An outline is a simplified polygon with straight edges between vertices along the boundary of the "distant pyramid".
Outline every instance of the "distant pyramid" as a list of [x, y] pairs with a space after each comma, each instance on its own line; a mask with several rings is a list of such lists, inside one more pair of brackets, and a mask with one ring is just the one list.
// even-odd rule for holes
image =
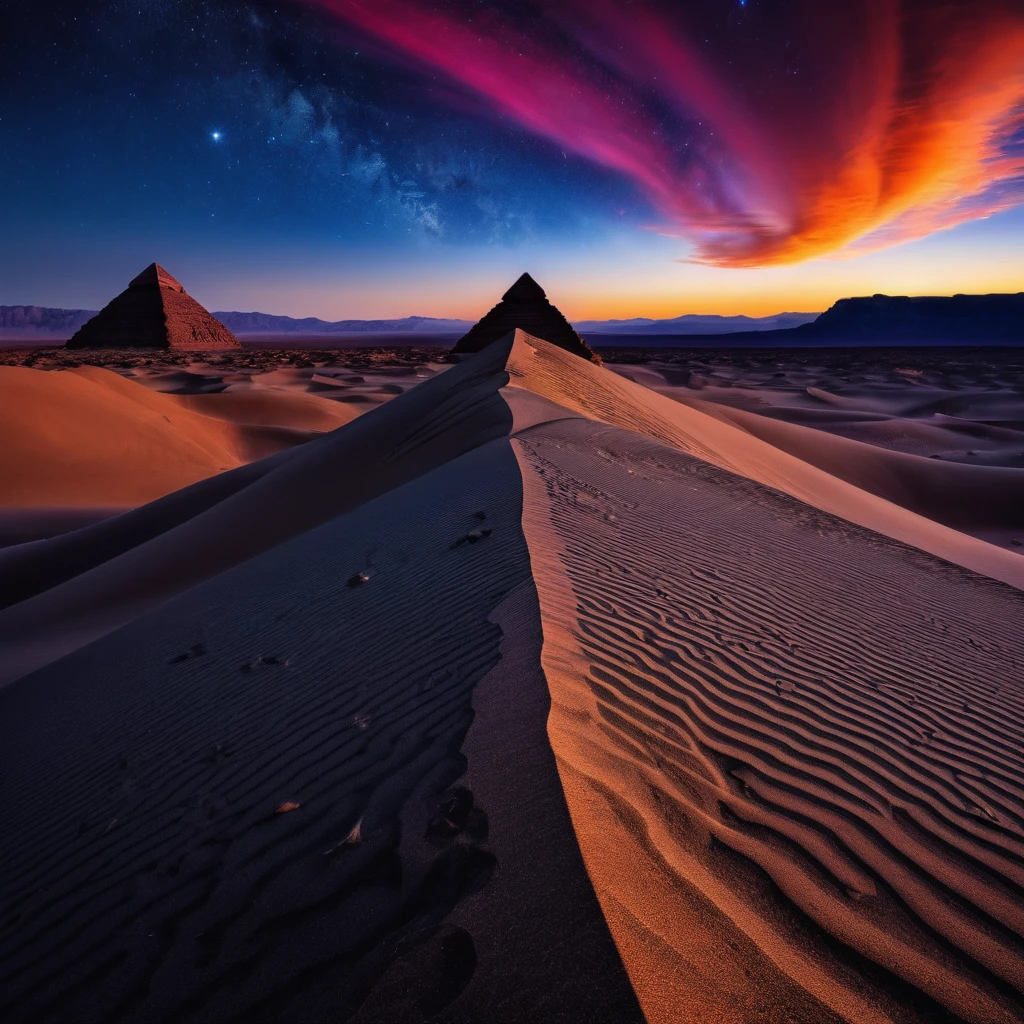
[[161, 267], [154, 262], [132, 280], [127, 288], [80, 328], [66, 344], [66, 348], [153, 348], [177, 350], [206, 351], [241, 348], [240, 342], [225, 326], [185, 292], [183, 286]]
[[548, 301], [544, 290], [525, 272], [503, 296], [501, 302], [493, 308], [458, 341], [454, 349], [454, 353], [470, 353], [479, 351], [518, 328], [536, 337], [596, 363], [600, 363], [600, 359], [573, 328], [557, 308]]

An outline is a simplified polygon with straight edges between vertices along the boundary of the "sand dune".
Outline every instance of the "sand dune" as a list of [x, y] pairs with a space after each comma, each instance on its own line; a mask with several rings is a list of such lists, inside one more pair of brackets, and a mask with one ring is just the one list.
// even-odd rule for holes
[[[0, 549], [54, 537], [87, 527], [123, 512], [121, 508], [87, 507], [83, 508], [28, 508], [0, 509]], [[10, 602], [16, 598], [10, 595]]]
[[22, 596], [0, 613], [6, 686], [0, 693], [1, 846], [8, 884], [0, 915], [0, 1013], [12, 1021], [375, 1021], [928, 1022], [1024, 1020], [1024, 558], [941, 524], [840, 477], [841, 462], [796, 457], [796, 444], [723, 408], [690, 407], [519, 332], [313, 442], [196, 483], [149, 505], [60, 536], [0, 551], [0, 570], [21, 581]]
[[724, 421], [735, 424], [752, 435], [840, 479], [936, 521], [967, 532], [1003, 527], [1024, 531], [1024, 475], [1014, 468], [938, 461], [885, 448], [757, 414], [691, 400], [690, 405]]
[[382, 370], [366, 375], [328, 370], [338, 387], [311, 385], [318, 375], [315, 367], [236, 371], [214, 364], [190, 363], [188, 368], [167, 369], [157, 357], [154, 365], [116, 371], [88, 364], [55, 371], [0, 365], [0, 391], [5, 396], [0, 415], [0, 467], [9, 481], [0, 496], [4, 508], [73, 509], [138, 506], [211, 476], [299, 445], [349, 422], [366, 411], [388, 401], [435, 371], [409, 367], [396, 377]]
[[[480, 843], [488, 819], [462, 817], [447, 831], [445, 809], [465, 768], [459, 752], [471, 719], [472, 688], [498, 662], [500, 634], [487, 616], [529, 571], [518, 522], [520, 483], [506, 440], [502, 454], [486, 448], [381, 502], [373, 502], [240, 568], [19, 687], [8, 688], [2, 717], [4, 784], [20, 794], [16, 829], [5, 828], [7, 907], [5, 929], [0, 1003], [6, 1020], [118, 1020], [261, 1019], [330, 1020], [361, 1005], [375, 981], [400, 959], [411, 960], [419, 999], [432, 1009], [459, 995], [472, 975], [473, 941], [447, 919], [495, 873], [494, 854]], [[493, 525], [486, 546], [448, 549], [474, 526], [483, 508]], [[42, 745], [27, 742], [43, 693], [51, 709]], [[359, 571], [369, 576], [364, 586], [345, 585]], [[428, 601], [437, 619], [416, 622]], [[394, 621], [411, 623], [397, 637]]]
[[3, 437], [0, 468], [7, 482], [2, 492], [6, 507], [128, 506], [140, 504], [212, 474], [238, 466], [242, 461], [242, 436], [236, 428], [181, 410], [172, 400], [124, 381], [115, 373], [94, 368], [51, 373], [18, 367], [0, 367], [0, 383], [5, 399], [0, 410], [0, 433]]
[[602, 373], [600, 368], [577, 367], [569, 355], [546, 345], [535, 345], [524, 336], [508, 359], [513, 386], [525, 382], [523, 389], [543, 396], [574, 414], [640, 433], [730, 471], [775, 488], [815, 507], [1011, 585], [1024, 588], [1024, 557], [949, 528], [855, 486], [756, 437], [720, 416], [684, 405], [614, 374]]
[[343, 412], [302, 410], [303, 416], [296, 415], [294, 399], [282, 419], [268, 413], [268, 404], [250, 403], [248, 417], [234, 396], [227, 396], [232, 407], [218, 403], [219, 415], [212, 408], [218, 396], [171, 396], [149, 390], [109, 370], [84, 366], [72, 370], [51, 372], [0, 366], [0, 387], [5, 397], [0, 409], [0, 470], [6, 482], [0, 493], [4, 507], [47, 507], [132, 506], [142, 504], [204, 478], [301, 443], [352, 418]]
[[[1020, 510], [1020, 476], [1024, 463], [1024, 378], [1011, 353], [988, 365], [992, 352], [975, 354], [973, 365], [961, 366], [924, 361], [924, 369], [885, 369], [887, 355], [880, 353], [878, 372], [852, 373], [837, 356], [833, 366], [749, 360], [745, 366], [731, 368], [715, 364], [708, 376], [665, 366], [619, 366], [619, 373], [665, 396], [743, 427], [749, 432], [857, 486], [961, 530], [986, 537], [1002, 533], [1008, 547], [1024, 533]], [[834, 441], [836, 437], [865, 444], [878, 451]], [[811, 433], [793, 427], [815, 427]], [[767, 373], [775, 365], [785, 369]]]
[[[409, 480], [494, 437], [507, 435], [512, 416], [497, 390], [507, 378], [501, 349], [493, 349], [477, 360], [441, 374], [405, 395], [400, 407], [392, 403], [304, 446], [200, 483], [123, 517], [129, 522], [103, 523], [78, 533], [32, 545], [29, 550], [0, 551], [0, 563], [27, 597], [0, 613], [0, 636], [7, 639], [0, 664], [0, 681], [15, 679], [126, 623], [177, 594]], [[42, 578], [52, 585], [41, 593], [32, 584]]]
[[549, 729], [582, 851], [648, 1020], [940, 1020], [1015, 1021], [1024, 1008], [1018, 993], [1024, 963], [1022, 882], [1024, 762], [1024, 614], [1017, 593], [628, 432], [568, 420], [526, 432], [515, 440], [528, 480], [524, 523], [544, 621], [543, 665], [554, 703]]
[[359, 415], [360, 410], [352, 405], [325, 401], [311, 394], [272, 394], [264, 391], [222, 393], [214, 395], [183, 395], [178, 399], [183, 407], [207, 416], [249, 426], [257, 425], [287, 427], [298, 430], [327, 432], [345, 424]]

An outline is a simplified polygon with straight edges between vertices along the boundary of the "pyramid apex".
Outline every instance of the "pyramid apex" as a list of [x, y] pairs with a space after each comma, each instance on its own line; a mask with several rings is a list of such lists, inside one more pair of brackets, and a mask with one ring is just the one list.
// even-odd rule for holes
[[601, 361], [555, 306], [550, 303], [544, 290], [525, 272], [504, 295], [501, 300], [457, 342], [453, 351], [458, 354], [476, 352], [519, 328], [532, 336], [596, 363]]
[[523, 273], [517, 280], [504, 294], [502, 298], [507, 301], [534, 301], [547, 298], [543, 288], [527, 273]]
[[184, 293], [184, 287], [163, 268], [154, 262], [129, 282], [129, 287], [140, 287], [151, 286], [168, 287]]

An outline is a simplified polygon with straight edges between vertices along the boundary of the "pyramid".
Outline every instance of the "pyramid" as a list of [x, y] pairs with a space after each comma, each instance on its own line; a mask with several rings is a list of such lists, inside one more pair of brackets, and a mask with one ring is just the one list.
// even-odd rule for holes
[[127, 288], [80, 328], [66, 344], [66, 348], [154, 348], [176, 350], [206, 351], [241, 348], [240, 342], [226, 327], [186, 293], [182, 285], [161, 267], [154, 262], [132, 280]]
[[503, 296], [501, 302], [494, 307], [456, 343], [454, 353], [470, 353], [479, 351], [518, 328], [534, 336], [598, 364], [602, 361], [572, 327], [558, 309], [549, 302], [544, 291], [528, 273], [524, 273]]

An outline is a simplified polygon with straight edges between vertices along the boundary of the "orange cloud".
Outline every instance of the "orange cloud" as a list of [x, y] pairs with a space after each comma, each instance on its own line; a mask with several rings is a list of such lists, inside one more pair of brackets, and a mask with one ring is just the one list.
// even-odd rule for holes
[[899, 10], [892, 10], [876, 56], [874, 95], [863, 106], [863, 125], [837, 160], [817, 165], [811, 153], [807, 173], [795, 172], [801, 206], [792, 230], [782, 237], [755, 240], [749, 247], [708, 254], [710, 263], [748, 266], [793, 262], [842, 250], [859, 252], [907, 241], [1018, 205], [1024, 196], [1024, 17], [1000, 14], [986, 18], [964, 8], [959, 15], [940, 8], [899, 24]]

